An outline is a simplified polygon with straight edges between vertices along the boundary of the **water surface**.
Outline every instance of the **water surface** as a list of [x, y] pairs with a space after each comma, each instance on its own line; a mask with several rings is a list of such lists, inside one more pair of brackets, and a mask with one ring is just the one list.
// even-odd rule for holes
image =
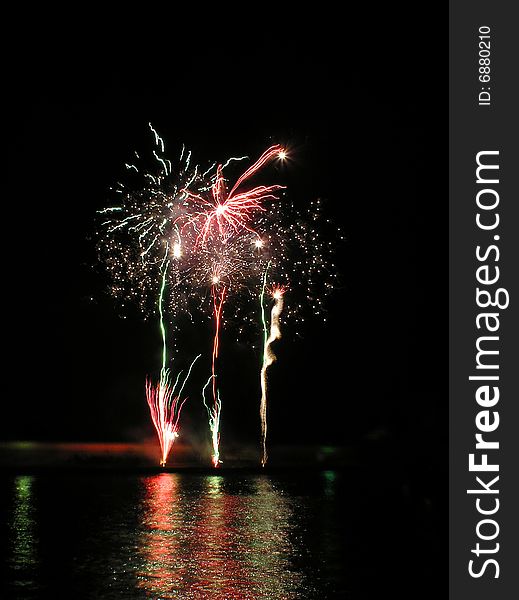
[[[161, 598], [236, 600], [271, 599], [276, 600], [342, 598], [371, 598], [382, 585], [390, 592], [398, 579], [392, 552], [404, 549], [395, 534], [409, 535], [409, 528], [400, 530], [388, 514], [399, 507], [373, 490], [358, 494], [354, 478], [336, 471], [274, 475], [235, 472], [230, 474], [163, 473], [150, 475], [93, 473], [2, 476], [1, 522], [4, 595], [8, 598], [75, 598], [118, 599]], [[427, 530], [418, 530], [418, 538], [427, 535]], [[383, 557], [390, 549], [389, 562]]]

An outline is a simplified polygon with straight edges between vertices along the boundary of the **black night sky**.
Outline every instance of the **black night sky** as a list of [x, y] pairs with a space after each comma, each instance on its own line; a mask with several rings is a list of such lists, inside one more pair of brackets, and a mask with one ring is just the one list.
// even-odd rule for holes
[[[161, 357], [158, 325], [129, 310], [124, 320], [106, 289], [106, 279], [95, 263], [94, 212], [107, 205], [108, 191], [133, 151], [151, 146], [148, 124], [151, 120], [173, 153], [184, 143], [204, 161], [243, 153], [255, 158], [272, 142], [287, 143], [294, 149], [294, 160], [285, 177], [291, 198], [323, 198], [329, 216], [343, 229], [346, 238], [336, 254], [342, 284], [328, 300], [327, 322], [308, 321], [298, 341], [289, 326], [278, 348], [279, 361], [272, 369], [269, 436], [272, 444], [361, 445], [375, 438], [412, 464], [431, 461], [432, 447], [446, 439], [446, 330], [447, 232], [445, 104], [439, 91], [445, 85], [444, 34], [439, 55], [435, 50], [433, 17], [392, 7], [391, 14], [368, 10], [335, 17], [326, 11], [287, 17], [272, 7], [257, 15], [236, 14], [198, 23], [200, 15], [160, 14], [127, 23], [123, 15], [111, 22], [99, 13], [72, 19], [66, 25], [49, 13], [28, 23], [12, 22], [17, 32], [6, 77], [9, 183], [4, 195], [4, 317], [8, 335], [5, 346], [10, 364], [6, 371], [1, 424], [1, 439], [137, 441], [153, 434], [143, 390], [145, 374], [156, 372]], [[258, 354], [224, 330], [222, 342], [223, 437], [254, 445], [258, 439]], [[202, 368], [195, 378], [184, 421], [195, 437], [205, 435], [207, 425], [198, 393], [206, 372]], [[210, 352], [210, 331], [186, 342], [190, 351]]]

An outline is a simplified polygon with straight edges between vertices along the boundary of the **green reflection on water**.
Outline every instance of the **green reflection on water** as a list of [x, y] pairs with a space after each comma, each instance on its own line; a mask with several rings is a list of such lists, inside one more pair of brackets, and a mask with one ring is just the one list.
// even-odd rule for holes
[[331, 496], [335, 495], [335, 484], [337, 477], [336, 473], [332, 470], [328, 470], [323, 472], [323, 476], [325, 480], [324, 488], [324, 492], [326, 496]]
[[217, 497], [222, 495], [222, 482], [223, 480], [221, 476], [212, 475], [207, 477], [207, 491], [210, 496], [215, 496]]
[[14, 449], [19, 450], [17, 449], [26, 450], [36, 448], [38, 447], [38, 444], [34, 442], [30, 441], [14, 441], [16, 442], [9, 443], [9, 446]]
[[12, 563], [15, 569], [24, 569], [33, 566], [36, 562], [36, 549], [35, 528], [33, 498], [33, 492], [34, 476], [17, 476], [14, 481], [14, 509], [11, 523], [13, 556], [12, 557]]

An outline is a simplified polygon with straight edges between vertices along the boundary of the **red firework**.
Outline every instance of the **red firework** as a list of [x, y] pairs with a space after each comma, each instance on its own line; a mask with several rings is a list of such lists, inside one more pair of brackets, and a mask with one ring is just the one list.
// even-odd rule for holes
[[269, 288], [269, 292], [273, 299], [277, 300], [283, 297], [287, 290], [287, 286], [278, 284], [274, 284]]
[[148, 378], [146, 381], [146, 396], [150, 411], [152, 420], [158, 435], [161, 449], [161, 466], [165, 466], [172, 445], [178, 434], [180, 413], [185, 400], [180, 401], [180, 396], [173, 396], [173, 390], [167, 378], [167, 375], [163, 373], [159, 382], [155, 386]]
[[212, 380], [213, 402], [213, 455], [212, 459], [214, 467], [218, 467], [219, 463], [219, 441], [220, 437], [219, 426], [219, 421], [221, 405], [217, 388], [216, 375], [216, 363], [219, 352], [219, 339], [223, 307], [226, 295], [227, 289], [225, 285], [219, 290], [217, 289], [218, 283], [218, 279], [216, 275], [213, 278], [213, 284], [211, 288], [211, 292], [213, 301], [213, 315], [215, 327], [215, 331], [213, 343], [212, 362]]
[[241, 185], [256, 173], [269, 161], [276, 156], [280, 157], [284, 155], [284, 148], [280, 145], [274, 145], [265, 151], [258, 160], [241, 175], [228, 194], [223, 175], [223, 166], [218, 164], [216, 179], [211, 188], [211, 194], [208, 199], [183, 189], [192, 208], [189, 215], [178, 217], [175, 222], [187, 219], [182, 226], [182, 231], [187, 227], [192, 227], [196, 233], [195, 248], [201, 243], [205, 244], [208, 238], [215, 234], [225, 240], [242, 230], [258, 235], [250, 223], [254, 214], [259, 211], [264, 211], [263, 203], [269, 199], [278, 199], [275, 192], [285, 187], [280, 185], [258, 186], [246, 191], [238, 191]]

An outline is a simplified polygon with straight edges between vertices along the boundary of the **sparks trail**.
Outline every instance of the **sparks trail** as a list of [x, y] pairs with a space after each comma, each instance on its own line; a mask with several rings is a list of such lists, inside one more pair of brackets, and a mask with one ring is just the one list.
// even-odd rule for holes
[[261, 299], [262, 318], [264, 329], [264, 342], [263, 363], [261, 371], [261, 388], [262, 392], [260, 406], [262, 452], [261, 465], [265, 466], [267, 459], [266, 439], [267, 435], [267, 368], [277, 359], [271, 347], [273, 342], [281, 338], [280, 321], [280, 317], [284, 304], [284, 294], [286, 290], [285, 286], [275, 285], [269, 291], [271, 296], [274, 300], [274, 306], [272, 307], [270, 325], [270, 334], [267, 338], [266, 329], [266, 324], [264, 306], [264, 296], [266, 287], [267, 267], [264, 278]]
[[217, 385], [216, 367], [219, 351], [220, 331], [224, 301], [226, 296], [227, 289], [225, 285], [219, 291], [217, 288], [220, 280], [216, 273], [213, 277], [213, 283], [211, 287], [211, 293], [213, 301], [213, 316], [215, 331], [213, 342], [212, 361], [212, 373], [210, 380], [212, 379], [213, 407], [210, 413], [210, 427], [212, 435], [212, 441], [213, 451], [212, 460], [214, 467], [218, 467], [220, 462], [219, 455], [219, 448], [220, 434], [219, 430], [221, 403], [219, 392]]
[[166, 368], [167, 358], [166, 333], [164, 323], [163, 300], [166, 283], [166, 275], [169, 263], [166, 264], [163, 270], [162, 281], [159, 297], [160, 326], [163, 344], [162, 363], [159, 381], [155, 386], [149, 378], [146, 379], [146, 397], [152, 420], [158, 436], [161, 450], [161, 456], [160, 465], [164, 467], [174, 441], [178, 436], [180, 415], [183, 406], [187, 398], [181, 399], [182, 392], [195, 362], [200, 356], [195, 357], [177, 394], [176, 388], [182, 373], [179, 373], [173, 386], [171, 382], [170, 370]]
[[155, 386], [148, 378], [146, 381], [146, 396], [150, 411], [152, 420], [158, 435], [161, 451], [161, 456], [160, 465], [165, 466], [169, 454], [173, 443], [178, 435], [178, 422], [182, 407], [185, 401], [179, 402], [179, 396], [173, 396], [173, 392], [169, 380], [169, 373], [166, 372], [163, 377], [162, 374], [160, 380]]
[[[100, 237], [98, 251], [112, 278], [111, 292], [124, 301], [138, 300], [143, 311], [156, 313], [156, 299], [159, 288], [159, 308], [163, 347], [163, 360], [158, 384], [146, 381], [146, 394], [152, 418], [161, 446], [161, 464], [165, 463], [178, 430], [184, 383], [177, 394], [178, 375], [174, 384], [166, 367], [166, 335], [164, 320], [167, 313], [169, 328], [177, 326], [176, 314], [188, 313], [193, 322], [199, 316], [212, 319], [214, 326], [211, 374], [201, 393], [208, 413], [212, 444], [212, 461], [215, 468], [219, 465], [220, 423], [222, 406], [217, 376], [224, 303], [232, 302], [234, 320], [239, 323], [240, 340], [246, 327], [257, 329], [257, 310], [251, 311], [251, 306], [257, 306], [258, 281], [262, 282], [260, 303], [263, 328], [263, 358], [261, 366], [261, 403], [262, 465], [267, 461], [267, 370], [275, 359], [271, 344], [282, 335], [279, 328], [285, 284], [291, 287], [291, 301], [283, 316], [303, 324], [305, 309], [317, 318], [324, 313], [323, 299], [336, 285], [335, 267], [331, 260], [337, 227], [333, 224], [333, 235], [322, 234], [321, 200], [312, 201], [307, 211], [286, 202], [278, 201], [283, 185], [247, 185], [276, 155], [281, 162], [289, 157], [280, 144], [271, 146], [227, 188], [224, 172], [230, 162], [246, 158], [231, 158], [225, 162], [215, 162], [205, 170], [192, 164], [191, 153], [183, 149], [174, 165], [165, 154], [164, 141], [150, 125], [155, 141], [151, 171], [140, 163], [126, 165], [130, 185], [118, 184], [119, 203], [101, 211]], [[270, 336], [266, 317], [265, 296], [268, 291], [274, 300], [270, 318]], [[280, 285], [271, 289], [267, 288], [267, 276]]]
[[203, 402], [208, 414], [209, 422], [209, 426], [211, 434], [211, 439], [213, 450], [212, 461], [215, 468], [219, 466], [220, 461], [219, 456], [219, 440], [220, 434], [219, 434], [221, 410], [221, 403], [218, 390], [216, 397], [216, 401], [213, 400], [213, 404], [210, 408], [206, 401], [205, 392], [212, 379], [213, 381], [215, 376], [211, 375], [205, 385], [202, 391], [202, 396]]
[[[234, 295], [245, 288], [262, 264], [263, 258], [258, 251], [263, 245], [261, 238], [253, 227], [255, 214], [266, 210], [263, 205], [266, 200], [278, 197], [273, 193], [284, 186], [259, 186], [247, 191], [239, 192], [241, 186], [275, 156], [281, 153], [283, 147], [276, 145], [265, 151], [259, 159], [241, 175], [228, 194], [223, 175], [224, 166], [218, 165], [215, 179], [212, 185], [209, 199], [202, 195], [187, 191], [187, 212], [174, 221], [180, 228], [180, 235], [194, 236], [193, 253], [201, 259], [192, 271], [192, 280], [205, 281], [210, 275], [211, 285], [212, 315], [215, 329], [213, 344], [211, 377], [203, 388], [202, 396], [208, 412], [212, 443], [212, 462], [216, 468], [220, 462], [219, 456], [221, 400], [217, 380], [217, 364], [224, 303], [231, 289]], [[212, 408], [206, 404], [205, 391], [212, 379]]]
[[234, 234], [239, 235], [243, 230], [258, 236], [251, 222], [255, 213], [265, 211], [264, 202], [269, 199], [277, 199], [275, 192], [285, 187], [280, 185], [258, 186], [246, 191], [237, 192], [241, 185], [261, 169], [269, 161], [276, 156], [280, 157], [284, 151], [281, 145], [274, 145], [265, 151], [258, 160], [241, 175], [228, 194], [223, 175], [223, 165], [218, 165], [215, 180], [211, 187], [211, 194], [208, 198], [185, 189], [187, 201], [191, 208], [187, 216], [181, 215], [174, 221], [182, 223], [181, 232], [190, 228], [196, 232], [195, 248], [200, 244], [204, 245], [210, 237], [217, 236], [226, 240]]

